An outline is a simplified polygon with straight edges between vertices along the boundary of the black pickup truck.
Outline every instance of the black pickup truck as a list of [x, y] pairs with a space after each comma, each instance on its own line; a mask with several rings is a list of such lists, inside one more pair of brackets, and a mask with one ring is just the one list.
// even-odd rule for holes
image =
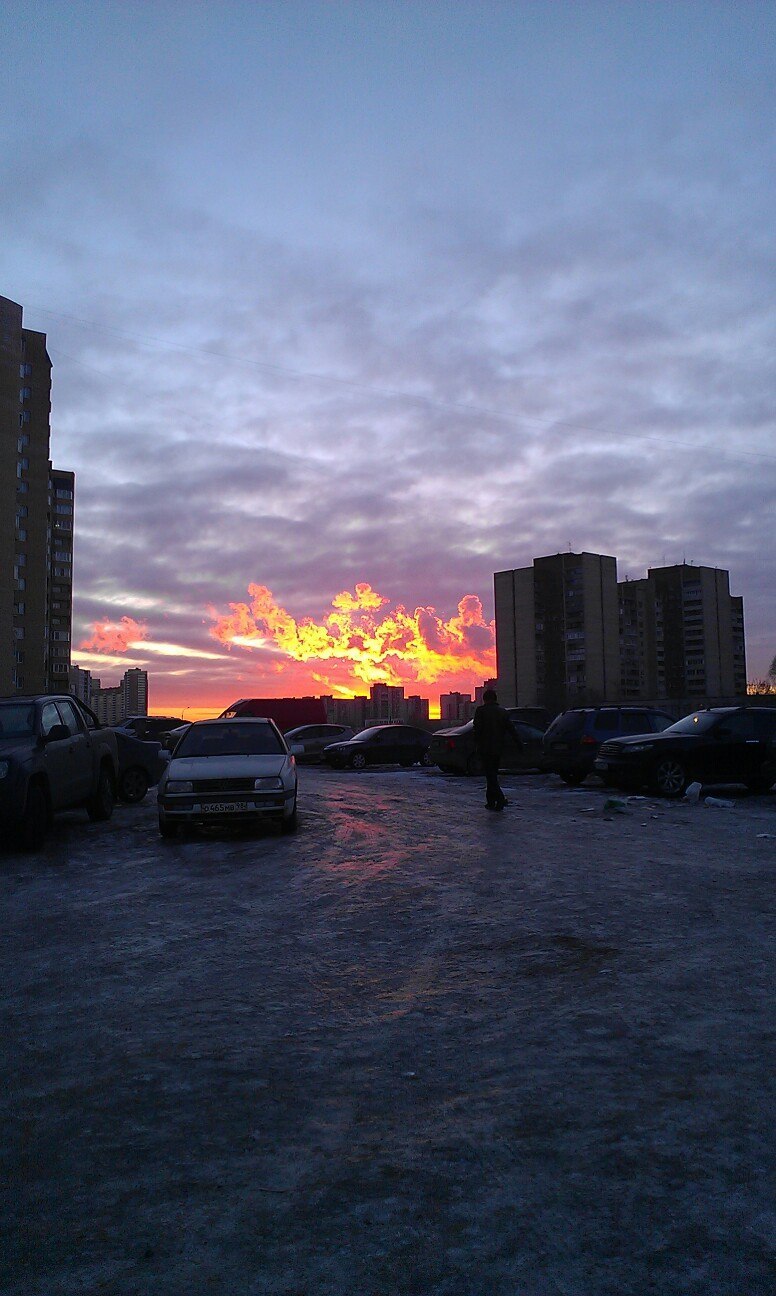
[[93, 715], [74, 698], [63, 695], [39, 695], [26, 697], [0, 698], [0, 833], [4, 839], [13, 834], [24, 848], [36, 849], [42, 845], [54, 812], [84, 806], [92, 820], [108, 820], [113, 813], [118, 771], [117, 743], [113, 731], [96, 723]]

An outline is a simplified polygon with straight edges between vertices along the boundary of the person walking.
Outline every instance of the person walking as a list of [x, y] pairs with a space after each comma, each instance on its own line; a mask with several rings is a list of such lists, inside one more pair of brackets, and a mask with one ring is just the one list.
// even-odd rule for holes
[[481, 760], [486, 779], [486, 804], [488, 809], [499, 812], [503, 810], [506, 800], [498, 780], [498, 774], [503, 745], [510, 722], [506, 710], [499, 705], [495, 690], [489, 688], [483, 692], [483, 704], [476, 708], [473, 718], [475, 746]]

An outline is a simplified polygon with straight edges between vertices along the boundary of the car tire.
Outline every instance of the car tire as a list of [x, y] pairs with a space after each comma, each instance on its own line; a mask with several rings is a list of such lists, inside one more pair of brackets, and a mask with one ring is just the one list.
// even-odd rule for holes
[[147, 793], [150, 785], [150, 781], [146, 772], [139, 765], [126, 769], [120, 776], [118, 790], [119, 798], [124, 802], [130, 804], [136, 804], [143, 800]]
[[670, 798], [676, 798], [682, 795], [689, 781], [686, 770], [681, 761], [671, 757], [666, 757], [655, 766], [653, 777], [653, 783], [656, 790], [660, 795]]
[[766, 777], [761, 777], [749, 780], [746, 785], [749, 792], [752, 794], [758, 795], [767, 793], [772, 785], [772, 780]]
[[420, 766], [429, 767], [434, 763], [428, 750], [424, 750], [419, 759]]
[[366, 766], [366, 756], [362, 753], [355, 753], [350, 758], [349, 764], [352, 769], [361, 770]]
[[568, 771], [560, 773], [560, 776], [567, 786], [576, 787], [580, 785], [586, 776], [585, 773], [577, 771]]
[[18, 833], [19, 844], [24, 851], [32, 851], [40, 849], [44, 844], [50, 822], [50, 810], [48, 797], [44, 785], [37, 779], [28, 787], [27, 800], [24, 815]]
[[169, 823], [163, 814], [159, 813], [159, 832], [165, 841], [171, 841], [177, 832], [177, 824], [173, 823]]
[[466, 768], [466, 774], [471, 777], [481, 776], [484, 772], [481, 758], [478, 753], [474, 752], [468, 757]]
[[281, 821], [281, 833], [285, 835], [290, 835], [296, 832], [298, 825], [297, 803], [295, 797], [292, 813], [288, 817], [284, 817]]
[[97, 788], [94, 794], [87, 804], [87, 809], [90, 820], [95, 821], [106, 821], [110, 819], [113, 813], [114, 805], [114, 793], [113, 778], [107, 765], [103, 765], [99, 772]]

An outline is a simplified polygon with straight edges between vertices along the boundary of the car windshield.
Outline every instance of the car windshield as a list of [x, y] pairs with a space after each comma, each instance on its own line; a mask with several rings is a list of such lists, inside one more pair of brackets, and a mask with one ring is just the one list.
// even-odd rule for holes
[[231, 723], [194, 725], [184, 734], [175, 750], [175, 758], [236, 755], [275, 755], [284, 753], [284, 748], [278, 735], [273, 727], [265, 723], [247, 724], [243, 722], [236, 724]]
[[34, 724], [35, 710], [34, 705], [30, 703], [9, 702], [0, 704], [0, 738], [14, 738], [30, 736], [34, 733]]
[[382, 726], [372, 727], [364, 730], [359, 733], [352, 739], [349, 741], [356, 742], [366, 742], [373, 741], [376, 735], [378, 735], [382, 730]]
[[706, 733], [718, 723], [722, 717], [717, 713], [704, 711], [694, 713], [685, 717], [662, 731], [665, 734], [681, 734]]

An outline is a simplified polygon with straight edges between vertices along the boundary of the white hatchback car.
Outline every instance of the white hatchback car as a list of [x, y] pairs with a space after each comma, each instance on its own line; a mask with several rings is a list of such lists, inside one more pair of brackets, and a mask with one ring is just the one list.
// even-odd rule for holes
[[297, 775], [295, 759], [273, 720], [258, 718], [236, 718], [194, 722], [181, 739], [159, 783], [158, 796], [159, 831], [164, 838], [172, 837], [179, 826], [199, 826], [212, 823], [275, 821], [286, 834], [295, 831], [297, 824]]

